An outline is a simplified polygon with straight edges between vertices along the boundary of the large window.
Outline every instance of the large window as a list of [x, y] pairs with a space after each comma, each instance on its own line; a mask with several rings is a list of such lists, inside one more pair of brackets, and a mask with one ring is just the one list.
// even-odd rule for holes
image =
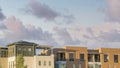
[[114, 62], [117, 63], [118, 63], [118, 55], [114, 55]]
[[65, 52], [60, 52], [62, 53], [57, 53], [57, 57], [56, 60], [59, 61], [65, 61], [66, 60], [65, 57]]
[[100, 62], [100, 54], [95, 54], [95, 62]]
[[93, 54], [88, 54], [88, 62], [93, 62], [94, 61], [93, 58]]
[[84, 61], [84, 54], [80, 54], [80, 61]]
[[104, 62], [108, 62], [108, 55], [106, 54], [104, 54]]
[[69, 61], [74, 61], [74, 53], [69, 53]]

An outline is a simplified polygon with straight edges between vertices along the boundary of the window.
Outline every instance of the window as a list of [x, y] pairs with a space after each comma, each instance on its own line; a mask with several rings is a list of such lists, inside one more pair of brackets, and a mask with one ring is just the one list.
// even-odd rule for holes
[[41, 61], [39, 61], [39, 66], [41, 66]]
[[80, 54], [80, 61], [84, 61], [84, 54]]
[[75, 64], [73, 64], [73, 68], [75, 68]]
[[44, 61], [44, 66], [46, 66], [46, 61]]
[[29, 48], [28, 47], [28, 51], [31, 51], [33, 49]]
[[69, 53], [69, 61], [74, 61], [74, 53]]
[[106, 54], [104, 54], [104, 62], [108, 62], [108, 55]]
[[65, 52], [60, 52], [62, 53], [57, 53], [57, 59], [55, 60], [60, 61], [66, 61], [65, 56]]
[[93, 62], [94, 61], [93, 58], [93, 54], [88, 54], [88, 62]]
[[100, 54], [95, 54], [95, 62], [100, 62]]
[[117, 63], [118, 63], [118, 55], [114, 55], [114, 62]]
[[49, 61], [49, 66], [51, 66], [51, 61]]

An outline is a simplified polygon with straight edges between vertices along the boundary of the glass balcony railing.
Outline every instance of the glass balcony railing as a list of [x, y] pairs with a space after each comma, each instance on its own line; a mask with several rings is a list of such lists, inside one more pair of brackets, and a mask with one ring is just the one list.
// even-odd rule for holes
[[56, 61], [66, 61], [66, 59], [58, 59], [57, 57]]

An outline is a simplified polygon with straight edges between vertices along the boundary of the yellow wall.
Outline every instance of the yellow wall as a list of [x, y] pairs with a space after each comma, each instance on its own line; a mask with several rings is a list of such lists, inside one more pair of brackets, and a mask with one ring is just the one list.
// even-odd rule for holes
[[8, 68], [8, 58], [0, 58], [0, 64], [2, 68]]
[[[99, 48], [100, 54], [101, 52], [100, 58], [101, 56], [100, 60], [101, 59], [102, 68], [108, 68], [109, 65], [111, 67], [109, 68], [114, 68], [114, 64], [116, 67], [116, 68], [120, 68], [120, 49], [114, 48], [116, 49], [112, 48]], [[104, 54], [108, 54], [109, 60], [108, 58], [108, 62], [104, 62]], [[114, 55], [118, 55], [118, 63], [114, 63]]]
[[[77, 68], [79, 68], [79, 64], [81, 64], [82, 67], [80, 68], [88, 68], [88, 55], [87, 48], [85, 47], [77, 47], [69, 46], [65, 46], [67, 47], [62, 47], [66, 49], [66, 50], [70, 50], [75, 51], [75, 61], [70, 62], [72, 61], [67, 61], [67, 68], [74, 68], [72, 67], [74, 63], [76, 67]], [[80, 54], [84, 54], [84, 61], [80, 61]], [[68, 51], [66, 55], [67, 57], [65, 58], [69, 59], [69, 55]]]
[[[34, 67], [32, 68], [54, 68], [54, 55], [49, 55], [51, 56], [34, 56]], [[44, 61], [46, 61], [46, 66], [44, 65]], [[39, 65], [39, 61], [41, 61], [41, 65]], [[51, 63], [50, 67], [49, 65], [49, 60]]]

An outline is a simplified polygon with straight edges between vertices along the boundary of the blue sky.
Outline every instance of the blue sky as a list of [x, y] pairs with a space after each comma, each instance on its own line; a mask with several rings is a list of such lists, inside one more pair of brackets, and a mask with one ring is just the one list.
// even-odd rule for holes
[[[35, 42], [40, 44], [57, 46], [70, 45], [84, 45], [91, 48], [94, 46], [97, 47], [96, 45], [100, 45], [104, 43], [106, 44], [98, 47], [115, 47], [109, 44], [109, 46], [105, 46], [108, 44], [106, 43], [112, 43], [112, 44], [117, 42], [117, 45], [120, 41], [120, 39], [117, 39], [120, 37], [119, 28], [120, 17], [118, 13], [120, 11], [118, 7], [120, 6], [119, 4], [119, 0], [112, 1], [110, 0], [91, 0], [93, 1], [87, 0], [11, 0], [13, 1], [7, 0], [0, 0], [0, 8], [2, 9], [0, 12], [2, 15], [1, 17], [0, 15], [1, 21], [1, 25], [0, 27], [2, 27], [1, 32], [1, 45], [6, 45], [6, 44], [20, 40], [26, 40]], [[6, 41], [6, 38], [10, 38], [8, 39]], [[98, 41], [101, 41], [99, 44]], [[111, 5], [114, 4], [116, 5]], [[114, 40], [116, 41], [111, 41]], [[117, 47], [119, 46], [114, 46]], [[4, 30], [3, 28], [4, 26]], [[112, 34], [111, 32], [112, 30]], [[117, 34], [117, 38], [116, 36]]]
[[[43, 4], [46, 4], [56, 11], [64, 14], [68, 13], [69, 14], [73, 14], [75, 16], [76, 20], [75, 22], [77, 22], [81, 24], [82, 25], [92, 25], [100, 23], [102, 23], [104, 20], [105, 15], [104, 14], [101, 10], [100, 12], [100, 8], [104, 8], [102, 9], [106, 8], [106, 4], [105, 0], [95, 0], [91, 1], [87, 0], [59, 0], [61, 1], [57, 0], [36, 0], [39, 2]], [[27, 23], [32, 21], [33, 22], [40, 22], [38, 21], [42, 22], [40, 21], [44, 22], [44, 21], [36, 19], [36, 18], [32, 16], [32, 17], [30, 15], [26, 15], [25, 16], [24, 11], [23, 9], [28, 6], [30, 0], [24, 0], [26, 1], [21, 0], [17, 0], [9, 1], [11, 0], [5, 1], [6, 0], [1, 0], [0, 2], [1, 8], [2, 8], [4, 13], [6, 16], [10, 16], [13, 15], [18, 17], [16, 18], [19, 18]], [[28, 21], [26, 18], [33, 18], [32, 19]], [[22, 17], [26, 17], [24, 18]]]

